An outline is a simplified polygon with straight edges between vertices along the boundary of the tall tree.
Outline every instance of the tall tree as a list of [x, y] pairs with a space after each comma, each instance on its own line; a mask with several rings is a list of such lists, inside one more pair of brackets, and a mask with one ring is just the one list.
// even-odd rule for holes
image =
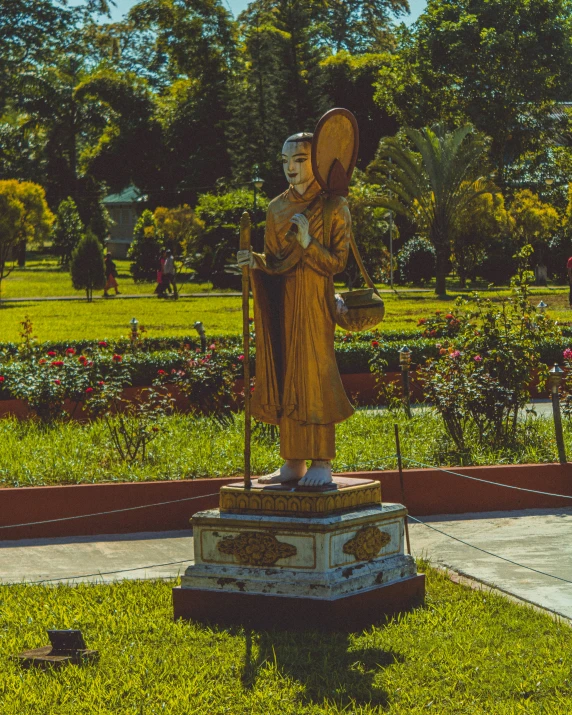
[[79, 216], [76, 205], [72, 198], [69, 197], [60, 203], [56, 212], [55, 221], [52, 232], [52, 244], [54, 252], [59, 255], [61, 264], [68, 265], [72, 253], [84, 234], [84, 227]]
[[334, 52], [346, 50], [353, 54], [384, 51], [392, 47], [394, 40], [392, 20], [409, 12], [409, 5], [408, 0], [326, 0], [316, 3], [317, 20], [321, 23], [322, 31], [328, 44]]
[[420, 127], [434, 120], [456, 123], [463, 118], [492, 138], [491, 156], [498, 169], [498, 180], [503, 183], [506, 166], [527, 150], [544, 142], [554, 129], [554, 117], [550, 110], [555, 101], [568, 100], [572, 92], [572, 2], [564, 0], [429, 0], [426, 12], [421, 16], [413, 31], [402, 35], [400, 51], [392, 66], [381, 73], [377, 98], [381, 105], [390, 108], [403, 123]]
[[10, 274], [14, 267], [7, 268], [8, 261], [14, 258], [16, 251], [21, 252], [21, 247], [32, 241], [40, 242], [48, 236], [54, 218], [47, 205], [44, 189], [35, 183], [12, 180], [2, 180], [0, 184], [0, 287], [2, 280]]
[[436, 252], [436, 295], [446, 295], [446, 280], [451, 252], [452, 231], [456, 215], [481, 194], [494, 191], [494, 187], [484, 171], [488, 146], [485, 136], [475, 133], [470, 125], [448, 132], [443, 126], [437, 126], [420, 130], [405, 128], [402, 135], [383, 139], [380, 144], [378, 156], [370, 170], [370, 175], [380, 174], [392, 195], [378, 198], [378, 204], [409, 217], [432, 242]]
[[140, 30], [154, 33], [156, 51], [165, 55], [168, 62], [166, 72], [172, 84], [164, 94], [159, 111], [159, 117], [164, 131], [166, 163], [170, 170], [165, 174], [163, 185], [171, 190], [183, 181], [190, 187], [212, 186], [221, 177], [229, 177], [230, 169], [224, 126], [228, 118], [227, 95], [235, 48], [232, 17], [220, 0], [143, 0], [130, 9], [129, 18]]

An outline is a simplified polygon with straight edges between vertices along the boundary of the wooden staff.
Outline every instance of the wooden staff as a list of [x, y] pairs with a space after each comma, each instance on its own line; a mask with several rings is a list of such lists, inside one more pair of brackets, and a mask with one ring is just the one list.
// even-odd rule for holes
[[[242, 303], [243, 323], [244, 385], [245, 435], [244, 458], [244, 487], [248, 489], [252, 486], [250, 461], [251, 457], [251, 420], [250, 409], [251, 405], [250, 378], [250, 335], [249, 312], [249, 266], [242, 266]], [[240, 228], [240, 250], [251, 250], [251, 222], [249, 213], [245, 211], [241, 217]]]

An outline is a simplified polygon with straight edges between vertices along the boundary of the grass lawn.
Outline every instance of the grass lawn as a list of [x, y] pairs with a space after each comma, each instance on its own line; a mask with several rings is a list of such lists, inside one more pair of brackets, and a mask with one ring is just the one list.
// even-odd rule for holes
[[[170, 480], [240, 475], [243, 469], [243, 420], [239, 415], [234, 425], [225, 429], [207, 418], [195, 418], [186, 414], [164, 418], [157, 437], [150, 445], [148, 459], [145, 463], [123, 463], [116, 458], [105, 423], [98, 421], [84, 425], [73, 422], [48, 428], [31, 421], [0, 420], [0, 486], [16, 486], [114, 481]], [[337, 428], [337, 457], [333, 465], [336, 471], [362, 471], [396, 468], [394, 436], [394, 423], [399, 422], [402, 451], [405, 456], [431, 465], [455, 465], [461, 463], [444, 436], [441, 418], [429, 411], [415, 414], [411, 420], [385, 411], [374, 415], [360, 410]], [[547, 418], [534, 418], [522, 424], [518, 443], [509, 449], [497, 450], [473, 447], [470, 463], [480, 464], [553, 462], [557, 457], [553, 424]], [[280, 464], [278, 442], [264, 438], [255, 430], [252, 447], [252, 471], [258, 475], [270, 472]], [[565, 439], [568, 454], [572, 454], [572, 425], [565, 421]]]
[[[56, 259], [38, 254], [32, 254], [24, 268], [17, 268], [1, 283], [1, 299], [67, 296], [85, 296], [85, 291], [73, 289], [69, 271], [61, 267]], [[156, 285], [147, 283], [135, 283], [129, 271], [130, 262], [126, 260], [114, 259], [118, 270], [118, 280], [120, 292], [131, 295], [152, 295]], [[199, 292], [212, 289], [211, 283], [188, 283], [189, 273], [183, 273], [179, 276], [182, 293]], [[102, 294], [102, 290], [95, 293]]]
[[[42, 586], [0, 586], [0, 712], [4, 715], [263, 715], [418, 714], [563, 715], [572, 711], [571, 673], [572, 635], [569, 625], [513, 603], [498, 595], [457, 586], [440, 573], [426, 567], [428, 592], [426, 607], [356, 634], [282, 633], [219, 629], [172, 620], [171, 589], [174, 582], [122, 582], [110, 585]], [[88, 646], [100, 650], [100, 663], [82, 667], [69, 666], [58, 671], [22, 670], [8, 656], [47, 643], [47, 628], [81, 628]]]
[[[75, 339], [109, 339], [129, 335], [129, 320], [135, 316], [152, 337], [193, 335], [192, 325], [197, 320], [202, 320], [208, 335], [239, 334], [242, 325], [241, 298], [236, 296], [192, 298], [182, 296], [178, 301], [162, 300], [153, 297], [131, 300], [113, 297], [108, 300], [91, 303], [74, 301], [5, 303], [0, 305], [0, 342], [18, 341], [21, 320], [28, 316], [32, 319], [35, 334], [40, 341]], [[383, 295], [386, 306], [386, 316], [380, 327], [384, 330], [417, 330], [418, 319], [434, 314], [435, 310], [450, 310], [459, 293], [452, 293], [445, 299], [438, 299], [432, 293], [408, 292], [396, 295], [389, 293]], [[533, 291], [533, 301], [544, 300], [549, 306], [549, 314], [564, 322], [572, 321], [572, 312], [568, 307], [568, 295], [564, 289], [537, 289]], [[492, 298], [501, 299], [509, 295], [509, 290], [489, 291]]]

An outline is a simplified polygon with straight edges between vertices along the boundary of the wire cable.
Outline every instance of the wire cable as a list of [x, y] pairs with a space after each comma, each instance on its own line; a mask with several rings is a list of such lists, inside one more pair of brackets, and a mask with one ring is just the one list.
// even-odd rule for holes
[[45, 520], [25, 523], [6, 525], [0, 526], [0, 529], [7, 529], [67, 521], [86, 518], [103, 515], [119, 513], [149, 508], [159, 506], [166, 505], [194, 500], [207, 498], [219, 495], [219, 492], [209, 494], [156, 503], [137, 506], [107, 511], [72, 516]]
[[493, 553], [482, 548], [469, 543], [459, 538], [446, 533], [426, 523], [415, 517], [408, 515], [408, 518], [433, 530], [447, 537], [472, 548], [521, 568], [532, 571], [541, 575], [549, 577], [572, 585], [572, 581], [555, 575], [544, 572], [529, 566], [524, 565], [502, 556]]
[[449, 474], [470, 480], [520, 491], [542, 495], [566, 499], [572, 499], [572, 496], [546, 492], [495, 482], [451, 471], [437, 466], [429, 465], [419, 462], [411, 458], [406, 457], [402, 455], [402, 459], [408, 462], [415, 464], [419, 466], [436, 470]]
[[1, 583], [0, 585], [8, 586], [23, 585], [35, 585], [52, 582], [71, 581], [88, 578], [136, 571], [166, 566], [175, 565], [186, 563], [194, 563], [194, 559], [170, 562], [159, 564], [147, 565], [145, 566], [106, 572], [100, 572], [96, 573], [72, 576], [67, 577], [67, 576], [51, 578], [33, 581], [25, 581]]

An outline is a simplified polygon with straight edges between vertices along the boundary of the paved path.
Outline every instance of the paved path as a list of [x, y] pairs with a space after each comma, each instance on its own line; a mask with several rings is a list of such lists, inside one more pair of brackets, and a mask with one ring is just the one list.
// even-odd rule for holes
[[459, 539], [515, 562], [571, 581], [567, 583], [517, 566], [479, 551], [432, 530], [421, 524], [411, 523], [410, 528], [412, 551], [416, 557], [425, 556], [433, 563], [445, 566], [572, 619], [572, 509], [551, 510], [530, 510], [430, 517], [422, 518], [429, 525]]
[[[151, 532], [123, 535], [69, 537], [0, 542], [0, 581], [5, 583], [23, 581], [30, 582], [44, 580], [66, 581], [73, 577], [78, 581], [110, 581], [122, 579], [145, 579], [174, 577], [183, 572], [189, 563], [170, 563], [192, 560], [194, 556], [192, 531]], [[160, 564], [151, 569], [146, 566]], [[136, 570], [121, 572], [127, 568]]]
[[[111, 581], [120, 579], [165, 578], [178, 576], [190, 563], [170, 563], [193, 560], [193, 540], [190, 530], [117, 536], [78, 537], [0, 542], [0, 581], [6, 582], [45, 580], [66, 581], [73, 577], [80, 581]], [[429, 517], [422, 518], [429, 525], [492, 553], [572, 582], [572, 509], [534, 510]], [[419, 524], [410, 523], [412, 551], [416, 557], [427, 557], [433, 563], [443, 565], [503, 590], [517, 597], [572, 618], [572, 584], [533, 572], [481, 552]]]

